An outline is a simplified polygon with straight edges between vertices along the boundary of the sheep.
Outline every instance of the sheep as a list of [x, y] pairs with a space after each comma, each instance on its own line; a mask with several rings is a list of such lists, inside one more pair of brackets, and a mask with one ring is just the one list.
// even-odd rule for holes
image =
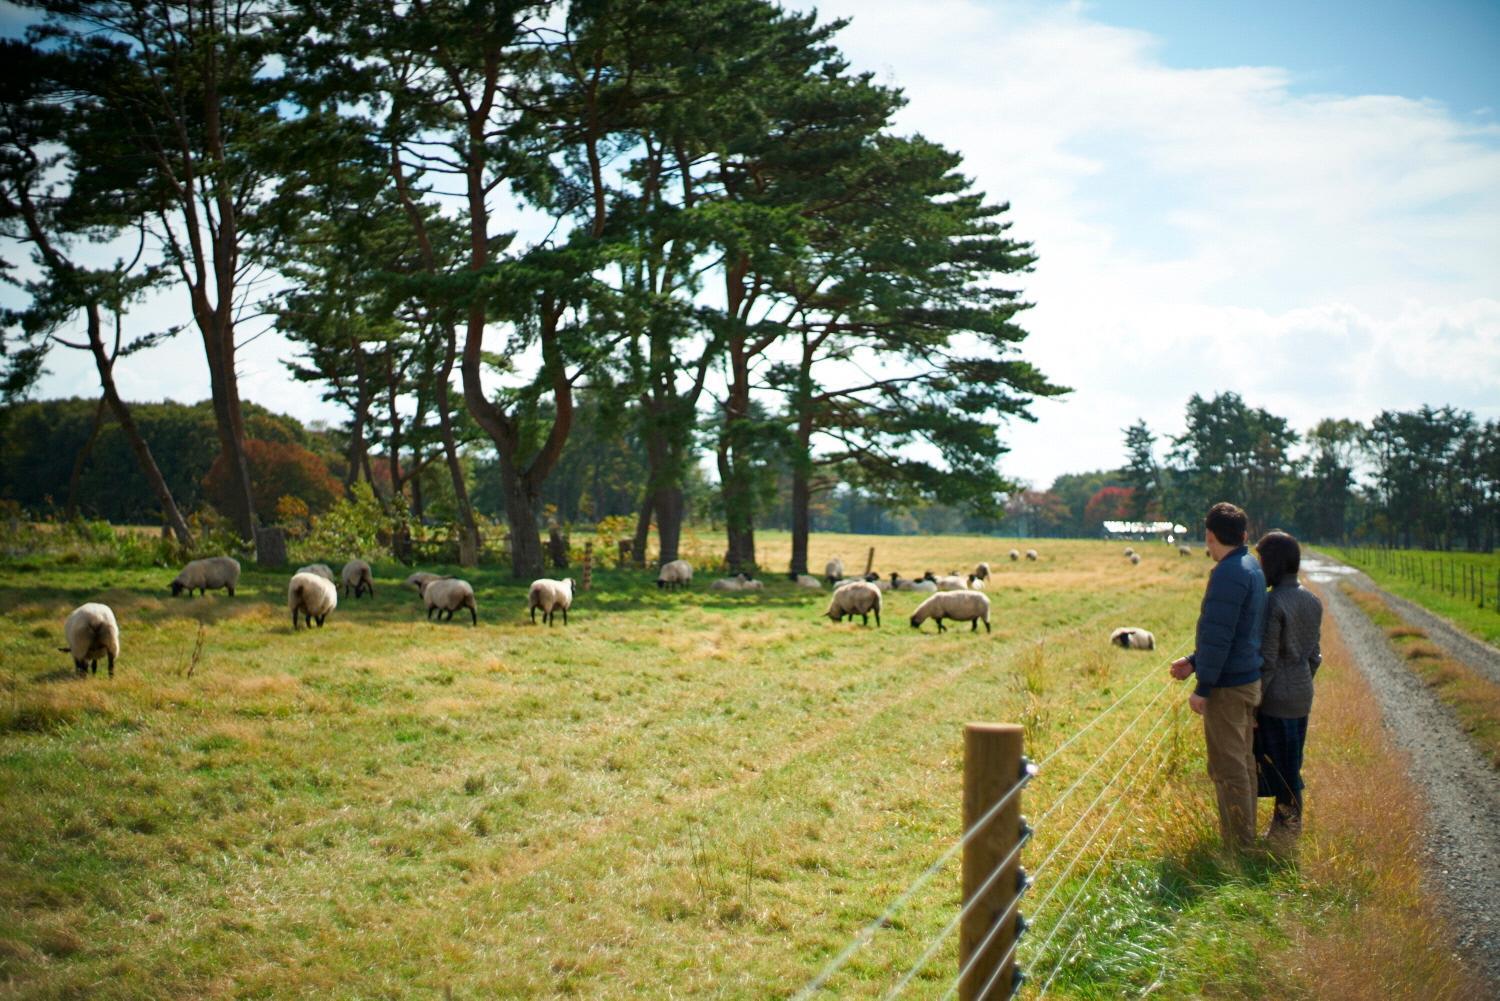
[[1126, 649], [1143, 650], [1155, 650], [1155, 644], [1154, 635], [1149, 631], [1138, 627], [1121, 627], [1112, 631], [1110, 638], [1110, 643]]
[[346, 594], [352, 589], [354, 598], [358, 599], [364, 591], [368, 591], [369, 595], [373, 598], [374, 594], [372, 573], [370, 565], [365, 560], [354, 558], [348, 561], [342, 569], [341, 575], [342, 585]]
[[195, 588], [205, 595], [208, 589], [224, 588], [229, 596], [234, 596], [240, 573], [240, 564], [231, 557], [219, 556], [190, 561], [171, 583], [171, 590], [174, 597], [186, 590], [190, 596]]
[[1034, 549], [1028, 549], [1025, 554], [1027, 561], [1037, 561], [1039, 558], [1037, 551]]
[[477, 607], [472, 586], [467, 582], [458, 578], [434, 576], [418, 585], [427, 610], [427, 618], [431, 621], [436, 611], [439, 621], [445, 621], [443, 616], [446, 612], [446, 621], [451, 621], [456, 610], [466, 607], [471, 613], [471, 625], [477, 625]]
[[828, 561], [825, 567], [825, 577], [831, 583], [844, 577], [844, 566], [840, 557], [835, 557]]
[[1180, 556], [1191, 556], [1192, 550], [1190, 546], [1184, 544], [1182, 545], [1178, 545], [1177, 550]]
[[1135, 554], [1135, 550], [1131, 547], [1126, 547], [1124, 550], [1123, 555], [1127, 558]]
[[710, 590], [723, 591], [746, 591], [763, 589], [763, 582], [754, 579], [745, 573], [741, 572], [732, 577], [715, 580], [710, 586]]
[[1020, 560], [1020, 552], [1015, 549], [1009, 550], [1009, 559], [1013, 562]]
[[299, 627], [299, 614], [309, 629], [314, 621], [321, 629], [328, 614], [337, 607], [338, 591], [332, 582], [315, 573], [309, 572], [298, 572], [290, 579], [288, 590], [288, 606], [292, 616], [294, 631]]
[[878, 589], [883, 592], [891, 589], [893, 585], [888, 581], [882, 579], [879, 574], [872, 571], [864, 575], [863, 581], [873, 584]]
[[991, 574], [991, 570], [990, 565], [986, 562], [979, 562], [972, 575], [975, 578], [982, 581], [988, 580]]
[[693, 568], [687, 560], [677, 559], [666, 563], [661, 566], [656, 583], [659, 589], [668, 589], [675, 590], [686, 586], [691, 583], [693, 575]]
[[1137, 553], [1133, 553], [1130, 557], [1130, 562], [1134, 565], [1139, 565], [1141, 561], [1141, 556]]
[[989, 597], [980, 591], [964, 590], [935, 593], [922, 602], [911, 616], [911, 626], [918, 629], [926, 619], [931, 618], [936, 621], [939, 632], [946, 632], [942, 619], [947, 618], [957, 621], [971, 621], [971, 631], [977, 631], [978, 623], [983, 620], [987, 633], [991, 631]]
[[294, 573], [312, 573], [324, 578], [330, 582], [335, 582], [336, 579], [331, 568], [326, 564], [318, 563], [303, 566], [297, 569]]
[[938, 591], [951, 591], [964, 590], [967, 586], [964, 578], [955, 574], [950, 574], [939, 577], [935, 577], [929, 572], [925, 579], [933, 583]]
[[404, 583], [413, 586], [419, 595], [421, 595], [426, 584], [434, 580], [447, 579], [452, 579], [446, 575], [436, 574], [428, 572], [414, 572], [405, 579]]
[[543, 578], [533, 581], [530, 587], [528, 602], [532, 623], [536, 622], [536, 612], [539, 607], [543, 613], [543, 620], [549, 627], [553, 624], [557, 610], [561, 610], [565, 626], [568, 620], [568, 612], [574, 595], [574, 582], [571, 577], [560, 580]]
[[895, 590], [931, 593], [937, 590], [936, 582], [924, 578], [913, 580], [902, 578], [898, 573], [892, 572], [891, 577], [891, 588]]
[[97, 672], [97, 661], [101, 655], [107, 657], [109, 678], [113, 678], [115, 661], [119, 654], [119, 628], [113, 612], [106, 604], [90, 602], [79, 606], [66, 618], [64, 629], [68, 645], [58, 649], [71, 654], [78, 674], [82, 676]]
[[880, 614], [882, 606], [882, 592], [872, 581], [854, 580], [835, 590], [826, 613], [827, 617], [836, 622], [842, 621], [846, 617], [861, 616], [863, 625], [868, 626], [870, 613], [874, 614], [877, 628], [880, 624]]
[[804, 588], [821, 590], [822, 586], [822, 582], [817, 578], [806, 574], [798, 574], [795, 580], [797, 585]]
[[967, 581], [967, 589], [982, 591], [986, 589], [986, 583], [984, 579], [974, 574], [969, 574]]

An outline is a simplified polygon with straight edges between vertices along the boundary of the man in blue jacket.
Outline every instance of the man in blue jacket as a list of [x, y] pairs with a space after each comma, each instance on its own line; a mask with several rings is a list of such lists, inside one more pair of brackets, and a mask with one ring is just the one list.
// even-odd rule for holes
[[1198, 620], [1194, 654], [1173, 662], [1170, 674], [1181, 681], [1196, 673], [1197, 683], [1189, 701], [1191, 709], [1203, 717], [1210, 776], [1215, 785], [1221, 830], [1225, 846], [1242, 848], [1254, 843], [1256, 818], [1256, 768], [1253, 753], [1255, 711], [1260, 699], [1261, 639], [1267, 598], [1265, 578], [1257, 561], [1245, 545], [1248, 523], [1245, 512], [1232, 504], [1217, 503], [1206, 516], [1206, 546], [1216, 564], [1209, 577]]

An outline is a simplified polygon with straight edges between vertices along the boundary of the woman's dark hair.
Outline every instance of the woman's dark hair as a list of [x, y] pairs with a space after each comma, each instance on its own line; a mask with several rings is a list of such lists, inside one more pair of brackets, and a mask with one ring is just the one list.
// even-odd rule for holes
[[1295, 578], [1300, 565], [1300, 544], [1291, 534], [1275, 529], [1263, 536], [1255, 546], [1267, 584], [1274, 587], [1289, 578]]
[[1211, 507], [1205, 519], [1205, 526], [1219, 542], [1225, 545], [1236, 546], [1244, 544], [1248, 526], [1248, 518], [1245, 512], [1235, 505], [1227, 502], [1220, 502]]

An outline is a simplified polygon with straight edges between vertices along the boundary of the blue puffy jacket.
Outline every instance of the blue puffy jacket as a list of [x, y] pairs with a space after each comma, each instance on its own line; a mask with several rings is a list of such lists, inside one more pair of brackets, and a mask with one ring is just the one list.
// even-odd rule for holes
[[1216, 564], [1210, 575], [1201, 607], [1197, 627], [1195, 652], [1189, 658], [1197, 675], [1196, 694], [1207, 697], [1213, 688], [1241, 686], [1259, 680], [1262, 665], [1261, 644], [1267, 596], [1265, 579], [1258, 561], [1241, 545]]

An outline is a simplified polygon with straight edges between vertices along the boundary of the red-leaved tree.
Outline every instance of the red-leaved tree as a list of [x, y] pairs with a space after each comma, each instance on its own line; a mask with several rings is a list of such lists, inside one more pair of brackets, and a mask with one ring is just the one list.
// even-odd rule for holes
[[1108, 486], [1096, 492], [1090, 499], [1085, 508], [1085, 529], [1090, 532], [1097, 532], [1105, 520], [1128, 520], [1134, 493], [1134, 489], [1126, 487]]
[[[323, 512], [342, 495], [342, 484], [330, 472], [324, 460], [309, 450], [294, 443], [245, 439], [245, 450], [250, 470], [253, 500], [256, 511], [269, 513], [276, 510], [277, 501], [284, 496], [295, 497], [304, 502], [311, 513]], [[215, 461], [204, 481], [205, 491], [215, 506], [223, 510], [230, 497], [231, 483], [229, 468], [222, 454]]]

